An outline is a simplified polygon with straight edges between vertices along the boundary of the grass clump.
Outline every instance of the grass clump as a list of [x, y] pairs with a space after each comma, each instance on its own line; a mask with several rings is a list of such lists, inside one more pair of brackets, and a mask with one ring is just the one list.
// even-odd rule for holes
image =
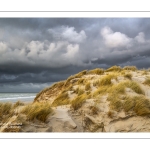
[[78, 84], [83, 84], [84, 82], [84, 78], [82, 78], [78, 80]]
[[117, 84], [112, 86], [113, 87], [110, 87], [108, 92], [110, 93], [119, 94], [124, 94], [125, 93], [125, 89], [126, 85], [125, 82], [121, 82]]
[[24, 102], [18, 101], [12, 106], [15, 108], [19, 106], [24, 106], [26, 104], [22, 103]]
[[100, 79], [100, 84], [101, 86], [110, 85], [112, 84], [111, 79], [114, 79], [112, 78], [117, 79], [117, 74], [109, 74]]
[[123, 69], [119, 66], [113, 66], [109, 68], [105, 71], [107, 72], [114, 71], [121, 71]]
[[116, 111], [120, 111], [122, 108], [123, 104], [121, 100], [118, 95], [112, 93], [111, 95], [110, 93], [107, 99], [109, 102], [110, 100], [110, 108], [116, 110]]
[[13, 105], [12, 104], [7, 102], [8, 103], [0, 103], [0, 118], [6, 118], [10, 116], [12, 112]]
[[138, 84], [139, 83], [137, 83], [133, 81], [129, 81], [125, 82], [125, 85], [129, 88], [130, 88], [135, 92], [138, 94], [143, 94], [144, 96], [144, 92]]
[[52, 106], [66, 105], [70, 103], [68, 93], [67, 92], [63, 92], [59, 94], [57, 98], [53, 101]]
[[57, 91], [61, 90], [66, 82], [65, 81], [61, 81], [59, 82], [58, 82], [49, 87], [47, 87], [39, 92], [36, 96], [34, 100], [34, 102], [37, 102], [39, 97], [44, 93], [54, 93], [54, 89], [58, 89], [55, 91]]
[[75, 110], [79, 109], [86, 100], [87, 99], [87, 95], [85, 94], [83, 94], [79, 96], [74, 99], [71, 103], [71, 107]]
[[77, 87], [74, 92], [78, 95], [78, 96], [83, 94], [85, 92], [82, 88], [78, 87]]
[[89, 82], [87, 82], [85, 86], [85, 90], [88, 91], [91, 89], [91, 83]]
[[144, 82], [144, 84], [149, 85], [150, 87], [150, 78], [147, 78]]
[[90, 110], [92, 115], [94, 115], [98, 114], [99, 110], [97, 106], [95, 105], [91, 106], [90, 105]]
[[131, 81], [132, 77], [132, 74], [128, 73], [124, 75], [124, 77], [130, 79]]
[[103, 86], [99, 87], [93, 94], [93, 97], [97, 97], [97, 96], [105, 94], [109, 91], [109, 87], [107, 86]]
[[124, 106], [124, 110], [127, 112], [130, 111], [134, 111], [137, 115], [141, 116], [150, 115], [150, 100], [141, 95], [140, 96], [128, 97], [126, 99], [123, 108]]
[[93, 86], [97, 87], [100, 86], [100, 80], [98, 79], [99, 80], [94, 80], [93, 82]]
[[27, 117], [29, 121], [34, 121], [32, 120], [37, 119], [43, 122], [45, 122], [47, 118], [52, 112], [51, 105], [48, 103], [37, 103], [37, 102], [26, 106], [25, 107], [22, 111], [22, 113], [26, 114]]
[[134, 66], [126, 66], [122, 69], [124, 70], [128, 70], [135, 71], [138, 69]]
[[84, 70], [80, 72], [79, 73], [74, 75], [75, 78], [81, 78], [82, 76], [87, 74], [87, 70]]
[[93, 74], [100, 75], [104, 73], [104, 70], [99, 68], [96, 68], [96, 69], [88, 71], [88, 74]]

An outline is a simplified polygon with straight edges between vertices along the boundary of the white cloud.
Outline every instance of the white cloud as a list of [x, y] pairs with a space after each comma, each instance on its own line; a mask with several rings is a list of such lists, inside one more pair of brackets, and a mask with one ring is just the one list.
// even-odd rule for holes
[[140, 32], [135, 38], [136, 41], [140, 43], [145, 43], [146, 42], [145, 38], [145, 34], [142, 32]]
[[2, 42], [0, 42], [0, 54], [4, 53], [7, 49], [7, 44]]
[[112, 28], [110, 28], [106, 26], [107, 27], [102, 28], [101, 33], [102, 36], [104, 40], [106, 46], [112, 48], [117, 47], [121, 47], [126, 46], [130, 43], [132, 39], [130, 38], [126, 35], [122, 33], [118, 32], [114, 32], [110, 29]]
[[82, 30], [79, 32], [76, 31], [74, 27], [64, 27], [63, 25], [63, 27], [55, 29], [48, 29], [49, 34], [55, 38], [55, 39], [60, 40], [67, 40], [68, 42], [81, 43], [85, 41], [87, 37], [85, 32], [86, 31]]
[[76, 32], [74, 27], [66, 27], [62, 33], [62, 37], [67, 40], [71, 42], [75, 42], [79, 43], [83, 42], [86, 38], [87, 37], [84, 31], [85, 30], [83, 30], [78, 33]]

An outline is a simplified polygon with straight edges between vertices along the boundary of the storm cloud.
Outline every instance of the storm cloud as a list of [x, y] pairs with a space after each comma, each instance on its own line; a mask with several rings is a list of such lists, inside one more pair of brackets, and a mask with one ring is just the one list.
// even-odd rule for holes
[[76, 73], [84, 69], [91, 69], [99, 67], [102, 68], [107, 68], [113, 65], [118, 65], [123, 66], [130, 65], [134, 65], [138, 68], [150, 68], [150, 18], [0, 18], [0, 87], [0, 92], [27, 92], [38, 91], [45, 87], [50, 85], [55, 82], [66, 79], [67, 77]]

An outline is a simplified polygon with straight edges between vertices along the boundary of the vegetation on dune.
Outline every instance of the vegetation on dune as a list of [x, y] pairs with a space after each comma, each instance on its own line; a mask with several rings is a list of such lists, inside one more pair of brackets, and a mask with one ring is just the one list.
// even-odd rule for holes
[[101, 86], [110, 85], [112, 84], [111, 80], [113, 79], [117, 79], [117, 77], [118, 75], [114, 73], [110, 73], [112, 74], [109, 74], [105, 76], [100, 79], [100, 83], [99, 83]]
[[57, 88], [57, 91], [62, 89], [62, 88], [65, 83], [65, 81], [61, 81], [59, 82], [58, 82], [49, 87], [46, 88], [40, 91], [36, 96], [34, 100], [34, 102], [36, 102], [40, 96], [44, 93], [48, 92], [51, 93], [55, 93], [53, 92], [55, 88], [56, 90]]
[[109, 68], [106, 70], [106, 72], [117, 71], [117, 72], [122, 70], [123, 69], [119, 66], [113, 66]]
[[75, 92], [78, 96], [83, 94], [84, 92], [85, 94], [85, 90], [79, 86], [80, 87], [78, 87], [74, 90], [74, 94]]
[[91, 89], [91, 83], [89, 82], [87, 82], [85, 86], [85, 90], [88, 91]]
[[130, 88], [135, 92], [138, 94], [143, 94], [144, 95], [145, 94], [143, 90], [141, 88], [137, 82], [131, 81], [126, 81], [125, 84], [128, 88]]
[[103, 86], [99, 87], [93, 94], [92, 93], [93, 97], [96, 97], [100, 95], [106, 94], [109, 90], [110, 87], [108, 86]]
[[109, 102], [110, 100], [110, 108], [116, 110], [116, 111], [120, 111], [122, 108], [123, 104], [121, 100], [118, 95], [117, 95], [113, 93], [109, 94], [109, 95], [107, 99]]
[[87, 74], [87, 70], [84, 70], [74, 75], [75, 78], [81, 78], [82, 76]]
[[132, 74], [128, 73], [127, 73], [123, 76], [126, 78], [130, 79], [131, 81], [132, 77]]
[[35, 103], [25, 106], [26, 107], [22, 110], [22, 114], [23, 112], [27, 117], [29, 121], [34, 121], [32, 120], [37, 119], [43, 122], [45, 122], [47, 118], [52, 112], [51, 105], [48, 103], [37, 103], [39, 102]]
[[0, 118], [2, 119], [10, 117], [12, 115], [12, 111], [13, 105], [12, 104], [7, 102], [8, 103], [0, 103]]
[[150, 115], [150, 100], [143, 96], [135, 96], [133, 97], [126, 97], [123, 107], [123, 108], [126, 112], [130, 111], [134, 111], [136, 114], [141, 116], [144, 115]]
[[147, 78], [144, 82], [144, 84], [149, 85], [150, 87], [150, 78]]
[[104, 69], [98, 68], [88, 71], [88, 75], [89, 74], [102, 75], [104, 73]]
[[134, 66], [126, 66], [122, 69], [124, 70], [128, 70], [135, 71], [138, 69]]
[[19, 106], [24, 106], [26, 104], [22, 103], [24, 102], [18, 101], [12, 106], [15, 108]]
[[53, 106], [66, 105], [70, 103], [69, 97], [67, 92], [63, 92], [62, 93], [61, 92], [53, 102], [52, 105]]
[[99, 110], [98, 106], [95, 104], [89, 107], [89, 108], [91, 112], [92, 115], [94, 115], [98, 114]]
[[79, 96], [74, 99], [71, 103], [71, 107], [75, 110], [79, 109], [85, 101], [87, 99], [87, 95], [85, 94], [83, 94]]
[[82, 78], [78, 80], [78, 84], [83, 84], [85, 80], [86, 79]]
[[98, 87], [100, 86], [100, 79], [95, 80], [93, 82], [93, 86]]

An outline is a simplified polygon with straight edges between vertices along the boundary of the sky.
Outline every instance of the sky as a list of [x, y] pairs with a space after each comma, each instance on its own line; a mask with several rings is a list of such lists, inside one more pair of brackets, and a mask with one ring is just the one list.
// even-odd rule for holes
[[143, 68], [150, 68], [150, 18], [0, 18], [0, 92], [38, 92], [44, 88], [49, 86], [55, 82], [67, 79], [69, 76], [86, 69], [88, 70], [96, 68], [108, 68], [114, 65], [118, 65], [122, 67], [129, 65], [133, 65], [140, 69]]

